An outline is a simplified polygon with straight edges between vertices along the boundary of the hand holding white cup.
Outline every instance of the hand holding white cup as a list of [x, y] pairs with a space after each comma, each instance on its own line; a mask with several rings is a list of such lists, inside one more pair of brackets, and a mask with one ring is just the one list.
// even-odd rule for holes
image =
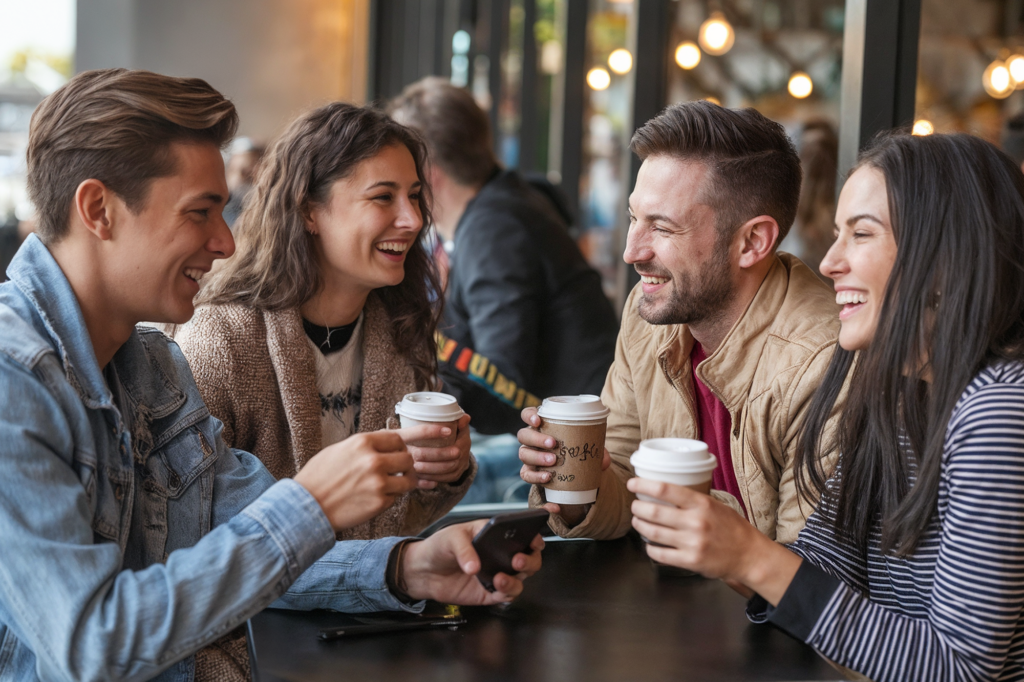
[[446, 394], [434, 392], [417, 392], [408, 394], [396, 405], [395, 411], [399, 415], [402, 429], [424, 425], [437, 425], [450, 427], [451, 433], [446, 437], [413, 442], [408, 444], [420, 447], [439, 448], [452, 446], [456, 441], [459, 421], [465, 414], [454, 397]]
[[[630, 461], [638, 478], [659, 481], [687, 487], [706, 494], [710, 493], [713, 471], [718, 465], [717, 457], [709, 453], [706, 443], [698, 440], [679, 438], [659, 438], [641, 441], [637, 451], [631, 456]], [[638, 499], [663, 504], [668, 503], [639, 493]]]

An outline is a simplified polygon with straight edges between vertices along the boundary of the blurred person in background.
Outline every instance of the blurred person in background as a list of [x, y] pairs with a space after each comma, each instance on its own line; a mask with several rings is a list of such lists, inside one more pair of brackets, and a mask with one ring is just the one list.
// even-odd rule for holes
[[13, 211], [0, 226], [0, 283], [7, 280], [6, 270], [18, 249], [27, 237], [36, 230], [36, 220], [34, 216], [24, 220], [19, 220]]
[[811, 119], [804, 124], [799, 143], [799, 153], [803, 175], [799, 202], [793, 228], [779, 246], [779, 250], [791, 253], [799, 258], [815, 273], [819, 273], [820, 263], [834, 240], [834, 221], [838, 159], [838, 136], [831, 123], [823, 119]]
[[[599, 393], [612, 360], [618, 326], [614, 310], [602, 290], [600, 275], [588, 265], [569, 233], [564, 205], [552, 199], [549, 187], [535, 187], [515, 171], [501, 169], [493, 152], [491, 132], [487, 115], [466, 91], [441, 78], [429, 77], [407, 87], [390, 105], [391, 116], [421, 133], [429, 149], [429, 176], [434, 198], [434, 224], [442, 239], [453, 242], [441, 331], [450, 343], [440, 367], [444, 390], [456, 396], [463, 408], [472, 414], [474, 428], [484, 434], [514, 433], [521, 424], [519, 413], [526, 400], [554, 395]], [[476, 377], [458, 364], [464, 349], [470, 349], [495, 369]]]
[[226, 179], [229, 192], [229, 199], [224, 209], [224, 217], [229, 227], [233, 228], [238, 217], [241, 213], [251, 192], [260, 163], [266, 150], [261, 146], [254, 144], [252, 140], [246, 137], [238, 137], [232, 142], [226, 167]]
[[[225, 443], [254, 453], [277, 479], [295, 476], [320, 449], [355, 434], [385, 429], [394, 418], [394, 406], [408, 393], [435, 388], [438, 278], [423, 245], [425, 222], [430, 216], [424, 161], [426, 151], [417, 135], [377, 110], [333, 102], [299, 117], [268, 150], [249, 201], [234, 229], [237, 253], [208, 277], [198, 298], [195, 316], [174, 335], [191, 366], [200, 391], [212, 414], [223, 422]], [[455, 446], [443, 448], [410, 447], [421, 487], [399, 498], [386, 512], [342, 533], [340, 537], [361, 539], [418, 533], [449, 511], [471, 486], [475, 470], [468, 430], [469, 416], [462, 417]], [[439, 437], [420, 433], [429, 426], [399, 432], [410, 441]]]
[[1020, 112], [1004, 120], [1001, 135], [1001, 149], [1020, 167], [1024, 170], [1024, 112]]

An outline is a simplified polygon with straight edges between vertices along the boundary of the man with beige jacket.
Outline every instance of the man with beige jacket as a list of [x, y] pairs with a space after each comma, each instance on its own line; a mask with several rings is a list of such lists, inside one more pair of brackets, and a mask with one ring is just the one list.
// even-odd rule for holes
[[[634, 475], [629, 459], [642, 439], [682, 436], [706, 441], [720, 463], [714, 474], [712, 495], [740, 512], [765, 535], [785, 544], [795, 540], [813, 506], [797, 495], [792, 464], [809, 402], [834, 353], [839, 325], [834, 295], [797, 257], [775, 251], [794, 220], [801, 183], [800, 161], [783, 128], [752, 109], [730, 110], [702, 101], [672, 106], [636, 132], [630, 146], [643, 161], [630, 202], [630, 226], [624, 258], [642, 277], [625, 306], [613, 364], [606, 379], [601, 399], [610, 409], [603, 477], [595, 504], [575, 506], [546, 504], [554, 531], [565, 537], [617, 538], [630, 530], [632, 495], [624, 484]], [[535, 430], [542, 423], [533, 407], [522, 412], [529, 427], [519, 432], [522, 479], [535, 484], [546, 483], [550, 474], [536, 469], [554, 462], [552, 439]], [[530, 498], [534, 505], [544, 504], [543, 489], [535, 485]]]

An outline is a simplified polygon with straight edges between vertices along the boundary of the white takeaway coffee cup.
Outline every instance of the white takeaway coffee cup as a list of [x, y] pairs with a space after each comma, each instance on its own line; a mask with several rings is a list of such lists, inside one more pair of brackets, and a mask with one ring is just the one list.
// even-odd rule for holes
[[456, 441], [459, 420], [465, 414], [454, 397], [443, 393], [433, 392], [417, 392], [408, 394], [396, 405], [395, 410], [400, 417], [401, 427], [405, 428], [428, 424], [445, 424], [451, 428], [450, 437], [413, 442], [409, 444], [421, 447], [449, 447]]
[[[691, 488], [705, 493], [709, 492], [713, 473], [718, 464], [717, 458], [710, 453], [706, 444], [698, 440], [679, 438], [658, 438], [641, 441], [637, 451], [631, 456], [630, 461], [637, 476], [644, 479], [666, 482]], [[668, 504], [661, 501], [639, 493], [638, 499], [657, 503]]]

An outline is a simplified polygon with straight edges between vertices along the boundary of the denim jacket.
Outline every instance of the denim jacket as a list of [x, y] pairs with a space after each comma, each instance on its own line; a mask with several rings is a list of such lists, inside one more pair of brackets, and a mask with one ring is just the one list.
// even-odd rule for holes
[[97, 362], [78, 302], [63, 272], [41, 241], [31, 235], [7, 269], [10, 281], [0, 286], [0, 680], [193, 680], [193, 653], [266, 607], [355, 611], [410, 609], [390, 595], [385, 578], [387, 558], [397, 539], [335, 543], [331, 526], [313, 497], [292, 479], [276, 482], [253, 455], [223, 445], [220, 422], [209, 415], [178, 346], [154, 329], [138, 328], [114, 356], [106, 377], [116, 377], [113, 393]]

